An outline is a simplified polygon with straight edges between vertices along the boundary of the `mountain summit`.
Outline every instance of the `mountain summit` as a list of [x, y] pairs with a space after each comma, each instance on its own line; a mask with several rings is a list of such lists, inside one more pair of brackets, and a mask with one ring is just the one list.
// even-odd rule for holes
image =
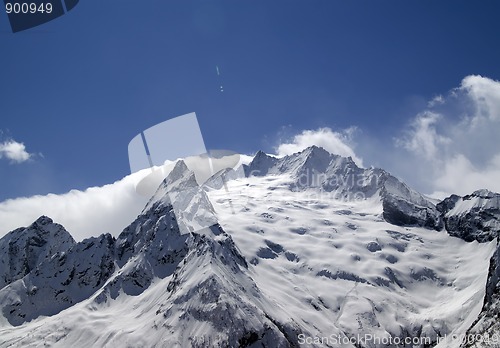
[[259, 151], [240, 177], [229, 170], [222, 170], [200, 187], [183, 161], [178, 162], [136, 219], [115, 238], [107, 234], [76, 243], [68, 232], [47, 217], [41, 217], [29, 227], [14, 230], [0, 240], [0, 346], [38, 346], [42, 344], [58, 347], [104, 346], [239, 347], [298, 347], [302, 345], [321, 347], [460, 347], [461, 341], [453, 338], [466, 333], [497, 333], [500, 266], [496, 241], [499, 231], [499, 195], [482, 189], [464, 197], [452, 196], [438, 203], [422, 195], [382, 169], [358, 167], [351, 158], [344, 158], [315, 146], [279, 159]]
[[365, 200], [376, 196], [383, 204], [383, 216], [388, 222], [398, 225], [415, 225], [429, 227], [439, 230], [444, 226], [439, 212], [433, 202], [410, 188], [401, 181], [384, 170], [375, 168], [365, 169], [359, 168], [351, 158], [331, 154], [322, 148], [313, 146], [299, 153], [279, 158], [266, 155], [262, 152], [258, 152], [254, 159], [245, 170], [249, 176], [260, 176], [285, 174], [289, 175], [294, 179], [290, 187], [296, 190], [318, 188], [325, 192], [332, 192], [334, 199], [347, 200]]

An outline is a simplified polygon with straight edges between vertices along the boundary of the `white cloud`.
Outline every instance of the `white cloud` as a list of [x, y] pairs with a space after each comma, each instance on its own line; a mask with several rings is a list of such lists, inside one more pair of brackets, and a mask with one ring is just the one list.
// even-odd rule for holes
[[480, 188], [488, 188], [494, 191], [500, 191], [500, 187], [497, 183], [500, 176], [500, 154], [496, 155], [487, 166], [480, 168], [475, 167], [473, 163], [468, 158], [461, 154], [459, 154], [444, 162], [444, 167], [441, 175], [437, 176], [436, 185], [442, 192], [466, 194], [474, 191]]
[[32, 154], [28, 153], [24, 144], [17, 142], [13, 140], [8, 140], [0, 143], [0, 159], [5, 158], [11, 161], [11, 163], [20, 163], [24, 162], [28, 160], [32, 157]]
[[463, 92], [474, 102], [475, 112], [472, 118], [473, 122], [479, 122], [480, 120], [487, 119], [491, 121], [500, 121], [500, 82], [491, 79], [476, 75], [471, 75], [464, 78], [459, 89], [459, 91]]
[[485, 188], [499, 192], [500, 188], [500, 114], [500, 82], [480, 76], [466, 76], [460, 86], [454, 89], [438, 103], [429, 103], [429, 109], [418, 114], [401, 137], [395, 141], [398, 146], [408, 151], [406, 159], [398, 165], [415, 167], [415, 173], [420, 176], [412, 179], [418, 182], [430, 192], [437, 192], [441, 195], [455, 193], [464, 195], [478, 189]]
[[72, 235], [77, 241], [82, 239], [108, 232], [116, 236], [129, 224], [134, 220], [144, 207], [149, 198], [137, 194], [135, 190], [135, 184], [142, 175], [136, 173], [112, 184], [101, 187], [93, 187], [84, 191], [74, 190], [62, 195], [51, 194], [43, 196], [35, 196], [27, 198], [20, 198], [8, 200], [0, 203], [0, 238], [11, 230], [23, 226], [28, 226], [41, 215], [46, 215], [50, 217], [56, 222], [62, 224]]
[[316, 130], [305, 130], [294, 136], [291, 142], [281, 144], [275, 148], [278, 156], [283, 156], [293, 154], [313, 145], [315, 145], [323, 148], [331, 153], [340, 155], [346, 157], [351, 156], [358, 166], [363, 166], [362, 159], [356, 155], [353, 149], [353, 135], [356, 131], [356, 127], [352, 127], [340, 132], [336, 132], [329, 128], [320, 128]]
[[[109, 233], [116, 237], [139, 215], [162, 181], [174, 167], [174, 162], [166, 161], [166, 165], [162, 167], [155, 167], [156, 171], [160, 176], [155, 175], [151, 177], [151, 169], [145, 169], [127, 176], [122, 179], [111, 184], [100, 187], [91, 187], [84, 191], [74, 190], [61, 195], [52, 194], [12, 199], [0, 203], [0, 238], [10, 231], [22, 226], [27, 226], [34, 222], [39, 216], [45, 215], [64, 226], [77, 241], [104, 233]], [[184, 158], [189, 169], [193, 171], [202, 178], [201, 183], [207, 179], [204, 166], [205, 160], [195, 157]], [[247, 164], [251, 160], [249, 156], [242, 155], [226, 158], [226, 161], [237, 160], [229, 165], [239, 166], [242, 162]], [[228, 165], [220, 158], [212, 158], [212, 164], [218, 172], [218, 167]]]
[[444, 97], [441, 95], [436, 95], [432, 100], [428, 102], [428, 107], [434, 107], [434, 106], [443, 104], [445, 101]]
[[413, 152], [430, 160], [436, 159], [439, 149], [444, 145], [448, 144], [452, 141], [448, 138], [439, 134], [436, 128], [437, 124], [440, 120], [442, 116], [431, 111], [426, 111], [416, 116], [416, 117], [411, 123], [410, 130], [406, 131], [406, 135], [396, 140], [397, 145], [402, 146], [408, 150]]

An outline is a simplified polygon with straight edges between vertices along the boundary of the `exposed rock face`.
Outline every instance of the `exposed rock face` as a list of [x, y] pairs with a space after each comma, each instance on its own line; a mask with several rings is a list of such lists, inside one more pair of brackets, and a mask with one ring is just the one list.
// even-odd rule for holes
[[[475, 241], [482, 243], [489, 242], [497, 238], [497, 244], [500, 231], [500, 194], [491, 192], [487, 190], [479, 190], [463, 197], [452, 195], [441, 202], [436, 206], [442, 214], [446, 229], [449, 234], [470, 242]], [[500, 323], [499, 319], [500, 313], [500, 243], [490, 262], [490, 266], [483, 308], [478, 318], [469, 331], [469, 340], [462, 346], [467, 347], [497, 347], [499, 340], [495, 342], [494, 337], [500, 338]], [[480, 341], [479, 337], [485, 338]]]
[[480, 242], [485, 242], [490, 241], [499, 236], [500, 228], [500, 194], [491, 192], [487, 190], [478, 190], [471, 194], [463, 197], [453, 195], [447, 198], [437, 205], [438, 210], [444, 215], [443, 217], [447, 231], [452, 235], [468, 241], [476, 240]]
[[393, 224], [401, 226], [420, 226], [440, 230], [442, 229], [443, 224], [441, 215], [432, 202], [403, 183], [396, 178], [388, 174], [384, 174], [381, 192], [383, 207], [383, 216], [385, 220]]
[[499, 346], [500, 342], [500, 256], [500, 244], [499, 244], [495, 253], [490, 262], [490, 266], [487, 284], [486, 285], [486, 293], [482, 310], [475, 322], [467, 332], [467, 339], [461, 347], [473, 347], [477, 348], [482, 347], [486, 347], [495, 348]]
[[43, 315], [48, 316], [53, 315], [87, 298], [100, 288], [114, 271], [114, 240], [109, 234], [94, 238], [86, 239], [66, 251], [54, 253], [51, 257], [46, 259], [24, 277], [12, 283], [0, 290], [0, 304], [4, 316], [13, 325], [19, 325]]
[[0, 289], [9, 284], [17, 280], [22, 278], [36, 268], [38, 264], [49, 258], [57, 252], [63, 252], [67, 250], [76, 243], [71, 235], [60, 225], [55, 223], [48, 217], [42, 216], [31, 225], [25, 228], [19, 228], [9, 233], [0, 239]]

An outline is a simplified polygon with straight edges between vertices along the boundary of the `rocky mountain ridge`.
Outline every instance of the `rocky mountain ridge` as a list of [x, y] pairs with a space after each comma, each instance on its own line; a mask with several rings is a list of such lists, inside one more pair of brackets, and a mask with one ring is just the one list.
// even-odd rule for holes
[[[308, 324], [292, 317], [282, 304], [268, 298], [255, 280], [255, 271], [232, 238], [218, 222], [216, 211], [204, 189], [197, 185], [192, 172], [180, 160], [141, 213], [116, 239], [108, 234], [76, 243], [68, 232], [47, 217], [42, 217], [30, 226], [12, 231], [0, 240], [0, 292], [0, 308], [9, 325], [20, 327], [45, 316], [52, 317], [83, 302], [90, 309], [99, 311], [126, 296], [138, 297], [147, 296], [155, 289], [160, 289], [146, 315], [164, 330], [161, 339], [174, 345], [199, 347], [220, 346], [235, 347], [240, 346], [297, 347], [300, 334], [314, 336]], [[486, 243], [498, 237], [500, 208], [497, 194], [482, 190], [465, 197], [452, 196], [438, 203], [418, 193], [384, 170], [375, 168], [360, 169], [352, 159], [330, 154], [320, 147], [311, 147], [297, 154], [276, 159], [259, 151], [244, 171], [248, 177], [271, 177], [286, 174], [292, 179], [286, 181], [287, 189], [296, 192], [313, 189], [332, 193], [340, 200], [358, 202], [373, 200], [381, 202], [380, 218], [393, 225], [408, 228], [421, 227], [447, 233], [469, 242]], [[404, 283], [405, 275], [387, 267], [381, 277], [368, 280], [347, 271], [319, 271], [317, 277], [397, 290], [406, 288], [415, 282], [433, 282], [438, 287], [448, 286], [432, 269], [412, 270]], [[473, 329], [477, 332], [496, 330], [499, 302], [498, 282], [500, 270], [497, 250], [491, 261], [482, 310]], [[261, 260], [279, 259], [282, 253], [291, 263], [299, 263], [302, 256], [285, 250], [281, 244], [266, 240], [267, 247], [259, 250]], [[403, 253], [409, 242], [421, 243], [415, 234], [391, 231], [390, 235], [398, 244], [386, 244]], [[398, 257], [384, 253], [382, 239], [367, 244], [368, 255], [380, 253], [389, 264], [398, 263]], [[236, 177], [230, 170], [223, 170], [208, 181], [209, 185], [220, 186], [221, 178]], [[373, 315], [361, 316], [363, 324], [376, 323], [377, 308], [374, 303]], [[393, 330], [401, 335], [418, 335], [418, 327]], [[315, 311], [331, 310], [327, 304], [311, 302]], [[437, 338], [442, 324], [434, 324], [427, 329]], [[355, 218], [346, 230], [358, 228]], [[261, 216], [272, 223], [272, 213]], [[307, 234], [307, 229], [297, 229], [299, 235]], [[360, 256], [353, 255], [353, 262], [358, 262]], [[109, 339], [118, 344], [118, 337]], [[344, 335], [351, 329], [343, 328]]]
[[428, 227], [438, 230], [442, 229], [443, 223], [441, 215], [432, 201], [409, 187], [399, 179], [382, 169], [376, 168], [360, 169], [350, 157], [346, 158], [338, 155], [331, 154], [322, 148], [313, 146], [296, 154], [279, 158], [267, 155], [261, 151], [257, 153], [254, 159], [245, 169], [245, 173], [250, 176], [278, 175], [285, 173], [291, 174], [295, 180], [289, 184], [292, 190], [315, 188], [334, 193], [337, 199], [352, 200], [362, 200], [377, 196], [382, 201], [384, 220], [399, 226], [414, 225]]

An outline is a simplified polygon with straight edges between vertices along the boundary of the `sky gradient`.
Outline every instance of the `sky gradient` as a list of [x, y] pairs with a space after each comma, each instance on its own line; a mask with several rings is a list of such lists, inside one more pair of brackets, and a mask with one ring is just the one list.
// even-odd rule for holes
[[390, 156], [377, 155], [420, 113], [427, 108], [429, 100], [460, 86], [466, 75], [481, 75], [494, 80], [500, 80], [500, 38], [499, 3], [495, 1], [288, 1], [83, 1], [67, 15], [29, 31], [11, 34], [5, 13], [0, 14], [0, 67], [0, 143], [11, 140], [24, 144], [32, 158], [21, 163], [0, 158], [0, 200], [37, 194], [58, 193], [111, 183], [129, 174], [127, 143], [141, 131], [167, 119], [194, 111], [197, 115], [207, 148], [252, 153], [260, 149], [269, 152], [304, 130], [328, 127], [337, 133], [354, 126], [361, 131], [358, 149], [365, 165], [381, 165], [404, 177], [405, 171], [391, 162]]

